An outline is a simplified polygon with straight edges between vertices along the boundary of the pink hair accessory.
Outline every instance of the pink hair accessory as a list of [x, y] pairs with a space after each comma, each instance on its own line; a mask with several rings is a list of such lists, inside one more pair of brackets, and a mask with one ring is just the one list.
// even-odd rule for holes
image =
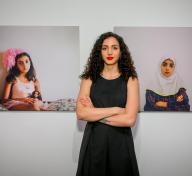
[[15, 57], [19, 54], [20, 54], [24, 52], [23, 50], [19, 49], [9, 48], [11, 49], [6, 50], [3, 54], [3, 63], [4, 69], [5, 67], [8, 72], [15, 64]]

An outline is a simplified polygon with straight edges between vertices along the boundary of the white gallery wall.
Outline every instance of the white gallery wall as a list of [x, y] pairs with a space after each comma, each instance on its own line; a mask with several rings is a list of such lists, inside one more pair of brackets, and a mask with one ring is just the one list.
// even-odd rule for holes
[[[0, 25], [5, 25], [46, 26], [79, 26], [80, 46], [80, 61], [79, 70], [82, 71], [94, 42], [101, 33], [108, 31], [112, 31], [114, 26], [180, 26], [192, 27], [192, 1], [188, 0], [164, 0], [160, 1], [154, 0], [145, 0], [141, 1], [135, 0], [119, 0], [121, 1], [107, 0], [103, 1], [99, 0], [95, 1], [87, 0], [80, 1], [68, 0], [0, 0]], [[74, 176], [76, 171], [78, 155], [80, 145], [85, 123], [76, 120], [76, 113], [62, 112], [51, 112], [47, 113], [43, 112], [0, 112], [0, 176], [64, 176]], [[192, 120], [192, 113], [149, 113], [143, 112], [138, 114], [138, 121], [133, 131], [136, 153], [140, 170], [141, 176], [192, 176], [192, 171], [191, 165], [192, 159], [192, 132], [191, 128]]]

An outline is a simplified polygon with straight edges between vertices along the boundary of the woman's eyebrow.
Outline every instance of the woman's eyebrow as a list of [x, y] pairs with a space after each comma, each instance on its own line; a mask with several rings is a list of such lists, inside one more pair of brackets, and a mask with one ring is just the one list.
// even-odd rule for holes
[[120, 46], [117, 44], [113, 44], [115, 45], [101, 45], [106, 47], [111, 46]]

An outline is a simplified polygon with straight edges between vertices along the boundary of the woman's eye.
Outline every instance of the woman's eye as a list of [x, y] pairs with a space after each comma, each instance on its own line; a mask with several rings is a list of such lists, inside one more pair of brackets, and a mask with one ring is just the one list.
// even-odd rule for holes
[[117, 46], [113, 46], [113, 50], [114, 49], [116, 50], [120, 48]]
[[102, 47], [102, 50], [106, 50], [105, 46], [103, 49]]

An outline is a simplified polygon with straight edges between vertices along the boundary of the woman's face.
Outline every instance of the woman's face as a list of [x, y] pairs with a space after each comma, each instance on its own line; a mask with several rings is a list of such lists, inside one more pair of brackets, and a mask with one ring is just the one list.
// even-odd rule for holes
[[170, 77], [173, 73], [175, 68], [175, 63], [174, 65], [173, 59], [172, 61], [169, 57], [168, 59], [164, 60], [161, 65], [161, 71], [162, 75], [166, 77]]
[[17, 63], [17, 67], [21, 73], [27, 73], [29, 71], [31, 64], [29, 58], [26, 56], [22, 56], [22, 57], [18, 59], [16, 65]]
[[101, 52], [102, 57], [105, 63], [105, 64], [110, 65], [112, 65], [117, 64], [120, 57], [121, 51], [120, 52], [120, 47], [119, 43], [116, 38], [112, 37], [110, 37], [106, 39], [103, 42]]

